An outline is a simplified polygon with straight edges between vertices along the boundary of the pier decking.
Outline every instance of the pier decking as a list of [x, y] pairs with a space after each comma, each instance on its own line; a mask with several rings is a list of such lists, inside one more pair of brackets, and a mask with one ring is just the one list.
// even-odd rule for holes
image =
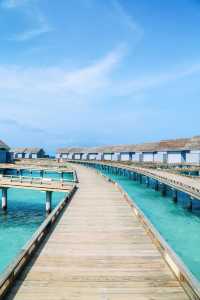
[[43, 191], [60, 192], [67, 192], [71, 190], [74, 185], [74, 184], [68, 182], [56, 181], [47, 180], [38, 178], [34, 178], [34, 179], [30, 177], [24, 178], [8, 176], [4, 176], [6, 177], [0, 177], [0, 189], [3, 188], [16, 188], [31, 189]]
[[133, 213], [120, 191], [93, 170], [80, 166], [76, 166], [80, 183], [79, 188], [69, 206], [40, 252], [36, 253], [36, 260], [30, 263], [26, 269], [24, 274], [19, 278], [7, 299], [24, 300], [94, 300], [133, 300], [160, 299], [181, 300], [188, 299], [183, 289], [166, 263], [141, 224]]
[[[194, 198], [198, 200], [200, 200], [200, 183], [196, 179], [183, 176], [184, 175], [169, 172], [157, 169], [153, 169], [132, 165], [128, 165], [121, 163], [113, 162], [107, 161], [109, 162], [86, 161], [82, 162], [83, 161], [79, 161], [79, 163], [86, 163], [90, 165], [96, 164], [105, 166], [106, 167], [115, 167], [121, 169], [127, 170], [131, 172], [135, 172], [137, 173], [156, 180], [161, 183], [163, 183], [171, 187], [184, 192]], [[75, 162], [77, 161], [73, 161], [71, 162]]]

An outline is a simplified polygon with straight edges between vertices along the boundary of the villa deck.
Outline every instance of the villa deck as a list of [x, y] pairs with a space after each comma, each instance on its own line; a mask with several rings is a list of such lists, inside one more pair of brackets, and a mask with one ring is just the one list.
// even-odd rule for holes
[[24, 273], [19, 278], [7, 299], [24, 300], [78, 300], [135, 300], [158, 299], [183, 300], [188, 298], [180, 284], [141, 224], [117, 187], [107, 181], [93, 170], [80, 166], [75, 166], [80, 181], [79, 188], [74, 197], [55, 228], [41, 250], [36, 253], [36, 259], [30, 262]]

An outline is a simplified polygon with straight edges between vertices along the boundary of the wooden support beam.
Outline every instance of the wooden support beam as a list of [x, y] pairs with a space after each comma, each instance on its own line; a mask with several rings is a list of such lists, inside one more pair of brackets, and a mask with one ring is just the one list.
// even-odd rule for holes
[[177, 203], [178, 199], [178, 193], [176, 189], [173, 189], [172, 192], [172, 198], [175, 203]]
[[46, 213], [49, 214], [51, 212], [52, 208], [52, 192], [50, 191], [46, 191]]
[[5, 188], [2, 188], [2, 208], [5, 212], [7, 209], [7, 190], [9, 189]]
[[162, 184], [161, 187], [161, 194], [164, 198], [165, 197], [167, 192], [167, 188], [165, 184]]
[[158, 191], [159, 189], [159, 183], [156, 179], [155, 184], [155, 191]]

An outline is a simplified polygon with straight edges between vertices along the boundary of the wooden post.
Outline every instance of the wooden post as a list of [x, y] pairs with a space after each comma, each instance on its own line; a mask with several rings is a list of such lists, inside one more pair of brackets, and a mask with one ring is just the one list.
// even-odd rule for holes
[[193, 202], [192, 204], [193, 197], [191, 196], [190, 196], [190, 201], [187, 207], [188, 210], [192, 211]]
[[146, 177], [146, 186], [149, 187], [150, 185], [150, 181], [149, 177]]
[[7, 209], [7, 188], [2, 188], [2, 208], [5, 212]]
[[161, 194], [163, 197], [166, 196], [166, 185], [164, 184], [162, 184], [161, 189]]
[[52, 208], [52, 191], [46, 191], [46, 213], [49, 214], [51, 212]]
[[155, 186], [155, 191], [158, 191], [159, 187], [159, 184], [157, 180], [156, 179]]
[[173, 189], [172, 192], [172, 198], [175, 203], [177, 203], [178, 199], [177, 194], [177, 190]]

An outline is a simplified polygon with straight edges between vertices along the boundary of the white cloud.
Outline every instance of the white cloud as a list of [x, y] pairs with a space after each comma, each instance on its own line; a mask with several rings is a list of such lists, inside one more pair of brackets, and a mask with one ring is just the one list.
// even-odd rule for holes
[[115, 67], [118, 66], [124, 54], [123, 48], [117, 48], [98, 61], [92, 63], [88, 66], [77, 70], [71, 71], [66, 70], [60, 67], [38, 68], [24, 68], [16, 66], [0, 66], [0, 84], [1, 94], [4, 90], [9, 94], [13, 94], [13, 93], [30, 95], [32, 94], [41, 93], [65, 95], [69, 94], [80, 95], [90, 95], [96, 91], [100, 91], [104, 88], [108, 87], [111, 83], [111, 74]]
[[21, 42], [30, 40], [39, 36], [46, 33], [53, 31], [53, 30], [52, 26], [51, 28], [44, 16], [40, 16], [42, 15], [38, 13], [35, 16], [35, 27], [25, 31], [17, 34], [10, 38], [10, 40], [21, 41]]
[[162, 85], [168, 84], [178, 80], [185, 79], [183, 78], [188, 77], [200, 72], [200, 63], [196, 63], [185, 67], [180, 67], [170, 71], [166, 71], [162, 73], [146, 75], [140, 78], [128, 79], [119, 85], [118, 84], [116, 93], [119, 95], [129, 95], [145, 91], [150, 89], [154, 89]]
[[[92, 62], [87, 66], [71, 71], [63, 67], [38, 67], [32, 68], [13, 66], [0, 66], [0, 92], [1, 115], [8, 119], [12, 126], [7, 126], [6, 120], [0, 126], [2, 132], [9, 129], [8, 135], [12, 133], [14, 128], [18, 128], [16, 136], [18, 140], [19, 132], [24, 132], [23, 127], [31, 134], [25, 134], [31, 138], [34, 130], [35, 141], [40, 136], [42, 143], [47, 137], [52, 137], [55, 143], [65, 143], [65, 137], [70, 138], [75, 135], [78, 142], [87, 138], [84, 132], [91, 133], [93, 137], [101, 135], [102, 130], [101, 123], [107, 128], [113, 124], [127, 124], [128, 120], [132, 120], [132, 115], [137, 121], [141, 114], [139, 110], [138, 114], [136, 108], [130, 109], [131, 106], [125, 104], [138, 100], [138, 93], [141, 97], [144, 91], [155, 89], [164, 84], [170, 84], [188, 77], [200, 74], [200, 63], [191, 64], [187, 67], [181, 67], [173, 70], [138, 78], [134, 72], [130, 75], [119, 79], [116, 75], [120, 73], [120, 67], [126, 52], [124, 48], [118, 47], [100, 59]], [[116, 96], [122, 96], [120, 105], [115, 104], [118, 99]], [[53, 137], [59, 132], [62, 136]], [[42, 131], [38, 132], [41, 127]], [[114, 107], [118, 107], [117, 111]]]
[[53, 29], [49, 24], [46, 17], [45, 17], [39, 9], [35, 0], [4, 0], [2, 3], [2, 7], [5, 9], [11, 10], [17, 9], [21, 9], [21, 11], [24, 15], [25, 18], [29, 20], [29, 26], [25, 26], [29, 28], [21, 32], [17, 33], [10, 37], [8, 37], [8, 40], [12, 41], [23, 42], [27, 41], [47, 33], [51, 32]]
[[63, 67], [39, 67], [31, 68], [15, 66], [0, 66], [0, 83], [1, 97], [5, 96], [10, 99], [19, 99], [18, 102], [31, 101], [35, 97], [36, 101], [42, 98], [48, 102], [48, 97], [56, 97], [57, 101], [70, 102], [75, 100], [84, 103], [89, 103], [101, 95], [109, 97], [116, 96], [128, 96], [140, 93], [150, 89], [154, 89], [162, 85], [169, 84], [187, 77], [200, 73], [200, 63], [196, 63], [183, 68], [177, 68], [173, 70], [155, 74], [146, 75], [139, 78], [134, 73], [126, 78], [118, 79], [115, 75], [120, 73], [116, 69], [120, 67], [125, 53], [125, 47], [118, 47], [100, 59], [92, 62], [87, 66], [71, 71], [68, 70]]
[[129, 30], [135, 33], [138, 33], [139, 35], [143, 35], [143, 29], [141, 27], [133, 18], [124, 8], [122, 4], [121, 4], [119, 0], [113, 0], [112, 3], [112, 5], [121, 22], [123, 22]]
[[31, 1], [29, 0], [4, 0], [1, 5], [2, 7], [8, 9], [12, 9], [24, 6], [25, 4], [29, 4], [27, 3]]

